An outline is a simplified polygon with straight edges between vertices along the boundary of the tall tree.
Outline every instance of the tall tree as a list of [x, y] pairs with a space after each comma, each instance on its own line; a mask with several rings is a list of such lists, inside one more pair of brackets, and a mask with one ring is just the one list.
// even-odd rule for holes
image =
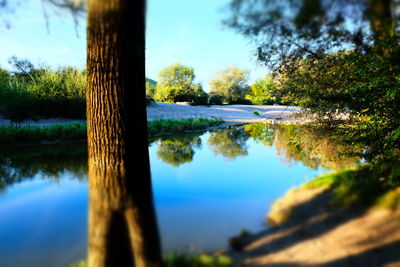
[[[145, 97], [145, 0], [41, 0], [45, 4], [49, 4], [70, 10], [77, 24], [78, 14], [87, 10], [87, 105], [89, 185], [89, 225], [88, 266], [94, 267], [109, 266], [161, 266], [161, 248], [153, 202], [147, 142], [147, 123]], [[0, 11], [9, 10], [9, 0], [0, 0]], [[44, 8], [46, 20], [48, 14]]]
[[[145, 98], [144, 46], [145, 42], [145, 1], [113, 0], [88, 0], [87, 39], [87, 110], [89, 169], [88, 174], [90, 193], [88, 267], [108, 266], [160, 266], [161, 260], [160, 243], [153, 204], [147, 143], [147, 124]], [[132, 72], [132, 65], [136, 67]]]
[[191, 101], [196, 102], [202, 98], [207, 98], [206, 94], [203, 90], [201, 84], [197, 83], [198, 84], [194, 83], [195, 76], [193, 68], [188, 66], [183, 65], [179, 63], [174, 63], [161, 70], [158, 76], [158, 80], [154, 97], [156, 101], [167, 102]]

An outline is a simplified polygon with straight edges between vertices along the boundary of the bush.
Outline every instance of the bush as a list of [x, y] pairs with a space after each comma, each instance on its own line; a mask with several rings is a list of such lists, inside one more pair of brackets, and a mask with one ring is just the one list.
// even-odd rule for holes
[[223, 97], [221, 95], [213, 93], [212, 94], [210, 93], [208, 100], [208, 104], [213, 105], [222, 105], [223, 103]]

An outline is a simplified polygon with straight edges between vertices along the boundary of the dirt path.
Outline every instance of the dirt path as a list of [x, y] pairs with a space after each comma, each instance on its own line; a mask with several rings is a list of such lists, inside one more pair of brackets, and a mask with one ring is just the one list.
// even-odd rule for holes
[[231, 252], [232, 257], [248, 266], [358, 266], [362, 267], [389, 266], [400, 266], [400, 211], [368, 210], [357, 209], [352, 211], [330, 206], [330, 192], [319, 189], [295, 189], [290, 191], [273, 205], [272, 209], [275, 217], [279, 212], [286, 213], [290, 210], [293, 217], [284, 223], [268, 229], [249, 238], [251, 241], [244, 248], [242, 252]]

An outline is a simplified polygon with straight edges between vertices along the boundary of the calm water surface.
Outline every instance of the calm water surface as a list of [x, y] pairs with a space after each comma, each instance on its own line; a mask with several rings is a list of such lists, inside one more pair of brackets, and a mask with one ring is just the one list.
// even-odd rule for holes
[[[164, 252], [184, 252], [209, 251], [227, 247], [227, 240], [244, 229], [255, 233], [267, 227], [265, 217], [271, 204], [289, 189], [325, 172], [352, 163], [351, 159], [336, 158], [332, 151], [334, 144], [321, 142], [321, 138], [289, 126], [267, 126], [260, 124], [244, 125], [206, 132], [152, 139], [149, 146], [155, 203]], [[86, 144], [71, 144], [67, 145], [38, 146], [19, 148], [4, 148], [0, 150], [0, 266], [67, 266], [86, 257], [88, 188], [86, 181], [87, 164], [86, 155]]]

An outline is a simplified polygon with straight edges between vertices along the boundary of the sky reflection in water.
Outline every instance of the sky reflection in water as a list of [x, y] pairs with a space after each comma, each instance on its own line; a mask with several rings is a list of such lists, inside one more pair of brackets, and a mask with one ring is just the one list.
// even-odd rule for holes
[[[183, 251], [207, 251], [227, 247], [227, 239], [238, 234], [241, 230], [258, 231], [266, 227], [265, 218], [271, 203], [285, 193], [289, 188], [297, 186], [328, 169], [315, 167], [325, 163], [314, 156], [310, 157], [304, 154], [307, 144], [302, 140], [303, 151], [297, 142], [294, 149], [284, 139], [289, 129], [271, 129], [262, 125], [234, 127], [223, 130], [153, 139], [149, 147], [155, 201], [164, 252]], [[0, 191], [0, 266], [61, 266], [85, 258], [87, 236], [87, 212], [86, 155], [85, 144], [77, 144], [72, 146], [53, 146], [25, 148], [21, 151], [15, 150], [1, 150], [0, 155]], [[332, 159], [325, 159], [328, 167]], [[311, 142], [313, 148], [319, 145]]]

